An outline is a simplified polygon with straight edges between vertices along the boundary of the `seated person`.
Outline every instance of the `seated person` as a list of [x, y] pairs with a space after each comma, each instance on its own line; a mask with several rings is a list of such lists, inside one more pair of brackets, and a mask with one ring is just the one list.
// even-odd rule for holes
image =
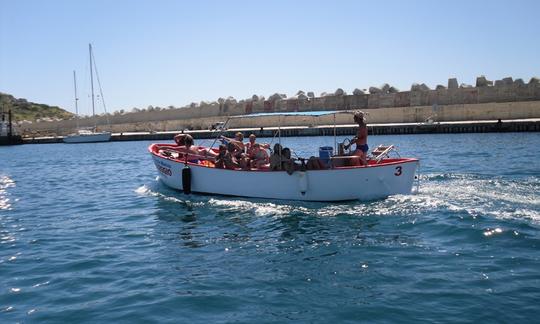
[[307, 164], [307, 169], [310, 170], [322, 170], [326, 169], [325, 165], [322, 162], [318, 157], [312, 156], [311, 156], [308, 161]]
[[245, 143], [244, 145], [243, 140], [244, 138], [243, 133], [239, 132], [237, 132], [234, 139], [223, 136], [224, 135], [220, 136], [222, 142], [225, 144], [231, 143], [231, 142], [236, 144], [237, 146], [241, 151], [241, 152], [245, 152]]
[[234, 139], [237, 144], [241, 148], [244, 153], [245, 151], [245, 144], [243, 143], [244, 137], [243, 133], [239, 132], [237, 132]]
[[250, 160], [249, 156], [246, 152], [246, 146], [243, 142], [244, 137], [241, 132], [237, 132], [234, 139], [232, 139], [222, 136], [222, 139], [236, 146], [235, 151], [233, 155], [236, 159], [243, 170], [250, 170]]
[[[249, 138], [249, 142], [245, 144], [246, 150], [246, 152], [251, 159], [252, 154], [251, 152], [256, 143], [256, 135], [254, 134], [250, 134]], [[269, 149], [270, 145], [268, 144], [264, 144], [260, 143], [260, 147], [263, 149]]]
[[181, 133], [183, 134], [178, 134], [174, 136], [174, 140], [177, 145], [180, 146], [185, 146], [185, 141], [188, 136], [191, 137], [189, 134], [185, 134]]
[[216, 161], [215, 168], [229, 169], [233, 169], [233, 170], [239, 167], [239, 165], [233, 156], [234, 148], [234, 146], [226, 145], [223, 144], [219, 146], [219, 153], [217, 159], [216, 157]]
[[251, 155], [248, 157], [252, 160], [250, 161], [252, 169], [253, 168], [255, 168], [259, 169], [266, 166], [269, 162], [269, 156], [265, 149], [261, 147], [262, 146], [258, 143], [254, 143], [253, 147], [251, 150]]
[[241, 145], [234, 141], [233, 141], [228, 144], [232, 149], [233, 147], [233, 156], [239, 164], [240, 168], [244, 170], [249, 170], [250, 168], [250, 160], [248, 156], [244, 152], [243, 148], [243, 144]]
[[216, 157], [215, 168], [225, 168], [225, 164], [224, 162], [225, 156], [227, 152], [227, 148], [226, 145], [222, 144], [220, 144], [218, 150], [218, 156]]
[[278, 171], [282, 170], [281, 159], [282, 146], [278, 143], [277, 142], [274, 146], [272, 154], [270, 157], [270, 170], [274, 171]]
[[[218, 154], [207, 148], [194, 145], [194, 141], [192, 136], [188, 134], [179, 134], [174, 137], [175, 143], [180, 147], [175, 150], [181, 153], [188, 153], [188, 162], [198, 163], [199, 158], [213, 160], [217, 157]], [[190, 155], [195, 155], [191, 157], [193, 158], [189, 158]]]
[[293, 159], [291, 157], [291, 152], [289, 148], [283, 148], [281, 155], [281, 169], [286, 171], [289, 175], [293, 173], [295, 170], [299, 170], [300, 169], [298, 165], [294, 163]]

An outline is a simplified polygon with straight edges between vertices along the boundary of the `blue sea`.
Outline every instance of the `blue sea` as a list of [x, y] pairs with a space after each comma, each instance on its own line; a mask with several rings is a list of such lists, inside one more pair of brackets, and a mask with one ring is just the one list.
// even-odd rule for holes
[[[147, 150], [149, 142], [119, 142], [88, 144], [52, 144], [0, 147], [0, 322], [123, 323], [152, 322], [187, 323], [226, 323], [449, 322], [539, 322], [540, 310], [540, 133], [508, 133], [500, 134], [461, 134], [370, 136], [369, 145], [395, 144], [402, 156], [421, 158], [419, 193], [366, 202], [312, 203], [184, 194], [164, 187], [156, 178], [157, 173]], [[333, 144], [333, 137], [283, 138], [283, 142], [300, 155], [315, 155], [319, 146]]]

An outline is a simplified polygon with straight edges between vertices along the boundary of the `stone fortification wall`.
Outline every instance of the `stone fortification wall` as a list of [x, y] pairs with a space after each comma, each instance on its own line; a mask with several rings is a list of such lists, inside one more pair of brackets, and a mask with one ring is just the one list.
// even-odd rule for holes
[[[438, 121], [450, 120], [455, 121], [488, 120], [502, 119], [506, 120], [517, 119], [538, 118], [540, 110], [540, 101], [491, 103], [478, 104], [444, 105], [436, 106], [400, 107], [367, 109], [368, 124], [400, 123], [424, 122], [429, 116]], [[220, 121], [224, 117], [204, 117], [178, 120], [152, 121], [132, 123], [112, 124], [110, 129], [116, 133], [159, 131], [176, 131], [186, 129], [206, 129], [209, 123]], [[318, 118], [306, 116], [290, 116], [281, 119], [276, 116], [266, 116], [236, 119], [232, 119], [229, 128], [251, 128], [285, 126], [314, 126], [333, 125], [333, 115]], [[62, 134], [61, 124], [52, 127], [50, 122], [47, 128], [35, 129], [36, 135], [57, 134]], [[348, 114], [336, 114], [336, 124], [341, 125], [352, 124], [352, 117]]]
[[[356, 89], [350, 96], [340, 89], [332, 94], [324, 94], [315, 98], [312, 92], [307, 95], [300, 91], [296, 96], [289, 98], [283, 95], [276, 94], [266, 99], [255, 96], [247, 100], [237, 101], [233, 98], [221, 99], [217, 102], [196, 104], [184, 108], [144, 111], [102, 116], [97, 119], [98, 125], [111, 125], [112, 130], [120, 132], [153, 130], [158, 131], [185, 129], [204, 129], [215, 122], [224, 120], [228, 116], [268, 112], [280, 112], [359, 109], [366, 110], [370, 115], [370, 122], [384, 123], [389, 122], [419, 122], [435, 115], [436, 121], [453, 121], [486, 119], [533, 118], [540, 118], [540, 81], [534, 77], [527, 83], [520, 79], [507, 78], [493, 82], [482, 76], [477, 78], [475, 88], [462, 83], [459, 87], [456, 79], [449, 79], [447, 86], [438, 85], [435, 89], [431, 89], [424, 84], [413, 84], [410, 91], [400, 91], [386, 84], [380, 87], [371, 87], [369, 91]], [[75, 120], [53, 122], [44, 122], [25, 125], [26, 131], [45, 130], [61, 135], [73, 131], [76, 125]], [[258, 118], [256, 127], [277, 125], [272, 118], [263, 119]], [[80, 127], [92, 127], [97, 122], [93, 119], [80, 119], [79, 123]], [[303, 117], [298, 119], [287, 119], [297, 125], [314, 124]], [[248, 123], [251, 128], [253, 123], [242, 119], [238, 126]]]

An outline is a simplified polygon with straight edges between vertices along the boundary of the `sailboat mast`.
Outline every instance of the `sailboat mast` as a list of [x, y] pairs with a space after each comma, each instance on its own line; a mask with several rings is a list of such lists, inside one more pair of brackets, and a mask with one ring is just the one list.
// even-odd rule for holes
[[76, 119], [76, 125], [77, 129], [79, 128], [78, 103], [77, 90], [76, 77], [76, 73], [77, 72], [73, 71], [74, 90], [75, 99]]
[[93, 118], [95, 115], [95, 111], [94, 96], [93, 77], [93, 72], [92, 53], [92, 46], [93, 45], [89, 44], [89, 50], [90, 68], [91, 87], [91, 93]]

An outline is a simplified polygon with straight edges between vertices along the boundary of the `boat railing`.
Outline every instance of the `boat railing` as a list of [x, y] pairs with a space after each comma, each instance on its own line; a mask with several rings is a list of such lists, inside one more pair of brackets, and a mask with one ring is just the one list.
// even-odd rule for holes
[[399, 154], [396, 149], [394, 145], [384, 146], [386, 145], [378, 145], [371, 153], [371, 159], [376, 161], [376, 163], [380, 163], [384, 158], [388, 158], [390, 153], [395, 152], [399, 157]]
[[[379, 145], [373, 150], [367, 158], [368, 161], [372, 161], [376, 164], [380, 164], [384, 158], [390, 158], [390, 154], [393, 152], [399, 157], [400, 157], [399, 153], [394, 145]], [[355, 165], [359, 165], [359, 161], [360, 157], [353, 155], [345, 154], [343, 155], [335, 155], [330, 157], [329, 167], [331, 168], [347, 166]]]

